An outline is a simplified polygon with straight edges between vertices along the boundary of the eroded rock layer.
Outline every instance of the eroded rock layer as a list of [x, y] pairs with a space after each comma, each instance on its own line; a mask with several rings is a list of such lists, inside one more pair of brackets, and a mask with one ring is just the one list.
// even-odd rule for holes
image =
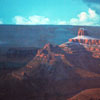
[[[100, 46], [96, 44], [95, 45], [90, 43], [85, 43], [81, 41], [79, 43], [79, 38], [79, 37], [86, 41], [86, 38], [93, 39], [97, 42], [97, 40], [88, 36], [82, 36], [86, 34], [84, 32], [81, 28], [78, 35], [78, 38], [74, 37], [75, 41], [71, 42], [67, 42], [63, 44], [58, 46], [59, 45], [46, 44], [42, 49], [38, 50], [38, 51], [35, 57], [30, 60], [29, 61], [24, 67], [17, 70], [12, 71], [8, 72], [4, 71], [4, 70], [0, 72], [0, 100], [67, 100], [78, 93], [86, 89], [95, 88], [100, 88]], [[77, 38], [78, 40], [77, 42], [75, 42]]]
[[80, 28], [78, 32], [78, 36], [74, 38], [70, 39], [69, 38], [69, 42], [75, 42], [78, 43], [76, 42], [81, 43], [92, 45], [100, 45], [100, 40], [96, 38], [91, 38], [93, 37], [88, 36], [88, 34], [86, 30], [82, 28]]

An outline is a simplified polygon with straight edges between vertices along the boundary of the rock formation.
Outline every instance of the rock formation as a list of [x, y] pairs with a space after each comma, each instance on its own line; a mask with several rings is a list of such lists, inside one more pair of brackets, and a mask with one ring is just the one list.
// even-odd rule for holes
[[[68, 100], [100, 100], [100, 88], [89, 89], [85, 90], [80, 93], [69, 99]], [[67, 100], [67, 99], [66, 100]]]
[[92, 56], [96, 58], [100, 58], [100, 39], [94, 38], [89, 36], [87, 31], [83, 28], [80, 28], [78, 32], [78, 36], [71, 39], [69, 39], [69, 44], [68, 42], [61, 45], [59, 46], [62, 47], [66, 48], [67, 46], [65, 45], [72, 44], [76, 44], [74, 43], [82, 45], [87, 51], [92, 52]]
[[93, 38], [89, 36], [88, 35], [87, 31], [83, 28], [80, 28], [78, 32], [78, 36], [74, 38], [70, 39], [69, 38], [69, 42], [76, 42], [77, 44], [77, 42], [91, 45], [100, 45], [100, 40], [96, 38]]
[[[100, 54], [100, 48], [98, 42], [96, 45], [97, 39], [99, 42], [99, 39], [92, 38], [86, 35], [85, 31], [82, 29], [80, 29], [77, 38], [72, 39], [72, 41], [70, 41], [58, 46], [59, 45], [46, 44], [42, 49], [38, 50], [38, 51], [35, 57], [28, 62], [26, 66], [17, 70], [12, 71], [5, 74], [5, 73], [0, 72], [0, 99], [3, 100], [32, 100], [30, 99], [39, 100], [67, 100], [83, 90], [93, 88], [100, 88], [100, 57], [99, 52]], [[95, 43], [91, 43], [92, 41], [90, 40], [95, 40], [96, 42]], [[85, 42], [82, 41], [84, 40]]]

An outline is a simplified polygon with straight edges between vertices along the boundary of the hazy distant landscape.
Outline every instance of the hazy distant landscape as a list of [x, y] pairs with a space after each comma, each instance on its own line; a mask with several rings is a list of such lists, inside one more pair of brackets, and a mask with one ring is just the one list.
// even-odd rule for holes
[[47, 43], [55, 44], [59, 45], [67, 41], [68, 41], [68, 39], [75, 37], [77, 34], [78, 29], [82, 27], [84, 27], [88, 32], [90, 36], [96, 37], [100, 38], [100, 28], [99, 26], [95, 27], [91, 26], [79, 26], [63, 25], [27, 25], [29, 26], [25, 25], [0, 25], [0, 42], [1, 46], [10, 47], [37, 47], [41, 48], [42, 47]]

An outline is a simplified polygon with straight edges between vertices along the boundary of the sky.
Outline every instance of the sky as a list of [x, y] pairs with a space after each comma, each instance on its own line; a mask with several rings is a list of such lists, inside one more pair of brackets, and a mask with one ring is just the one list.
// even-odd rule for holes
[[47, 24], [52, 25], [84, 25], [95, 26], [99, 26], [100, 24], [100, 1], [98, 0], [0, 0], [0, 24], [11, 24], [34, 25]]

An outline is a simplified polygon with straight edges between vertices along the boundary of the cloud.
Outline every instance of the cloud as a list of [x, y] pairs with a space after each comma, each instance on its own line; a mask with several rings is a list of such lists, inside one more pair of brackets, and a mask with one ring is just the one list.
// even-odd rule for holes
[[88, 6], [90, 8], [96, 11], [96, 13], [100, 14], [100, 0], [83, 0]]
[[0, 24], [3, 24], [2, 20], [1, 22], [0, 20]]
[[82, 12], [79, 14], [78, 14], [76, 18], [74, 18], [70, 19], [69, 24], [74, 25], [91, 25], [95, 26], [100, 25], [100, 18], [98, 14], [93, 10], [89, 8], [88, 12]]
[[95, 26], [100, 26], [100, 18], [99, 14], [94, 11], [96, 10], [92, 10], [90, 7], [87, 12], [82, 12], [75, 17], [76, 18], [71, 18], [69, 21], [63, 20], [58, 19], [54, 21], [52, 21], [53, 19], [52, 20], [44, 16], [40, 16], [34, 15], [35, 16], [30, 16], [27, 18], [26, 18], [22, 16], [15, 16], [14, 19], [16, 24], [24, 24], [24, 25], [28, 24], [32, 25], [45, 24], [49, 24], [53, 23], [51, 24], [66, 25], [80, 25]]
[[93, 10], [90, 8], [89, 7], [88, 12], [82, 12], [79, 14], [74, 18], [72, 18], [68, 21], [64, 20], [66, 21], [62, 20], [64, 21], [60, 20], [56, 21], [57, 24], [60, 25], [81, 25], [94, 26], [100, 26], [100, 18], [99, 14], [98, 14]]
[[94, 26], [100, 26], [100, 16], [93, 10], [89, 8], [88, 11], [89, 12], [82, 12], [79, 14], [78, 14], [76, 18], [72, 18], [68, 21], [60, 21], [62, 20], [58, 21], [58, 25], [81, 25]]
[[32, 25], [39, 24], [49, 24], [49, 20], [50, 22], [49, 18], [43, 16], [39, 16], [35, 15], [34, 16], [30, 16], [27, 18], [26, 18], [22, 16], [15, 16], [14, 19], [15, 23], [18, 24], [31, 24], [29, 25], [34, 24]]

